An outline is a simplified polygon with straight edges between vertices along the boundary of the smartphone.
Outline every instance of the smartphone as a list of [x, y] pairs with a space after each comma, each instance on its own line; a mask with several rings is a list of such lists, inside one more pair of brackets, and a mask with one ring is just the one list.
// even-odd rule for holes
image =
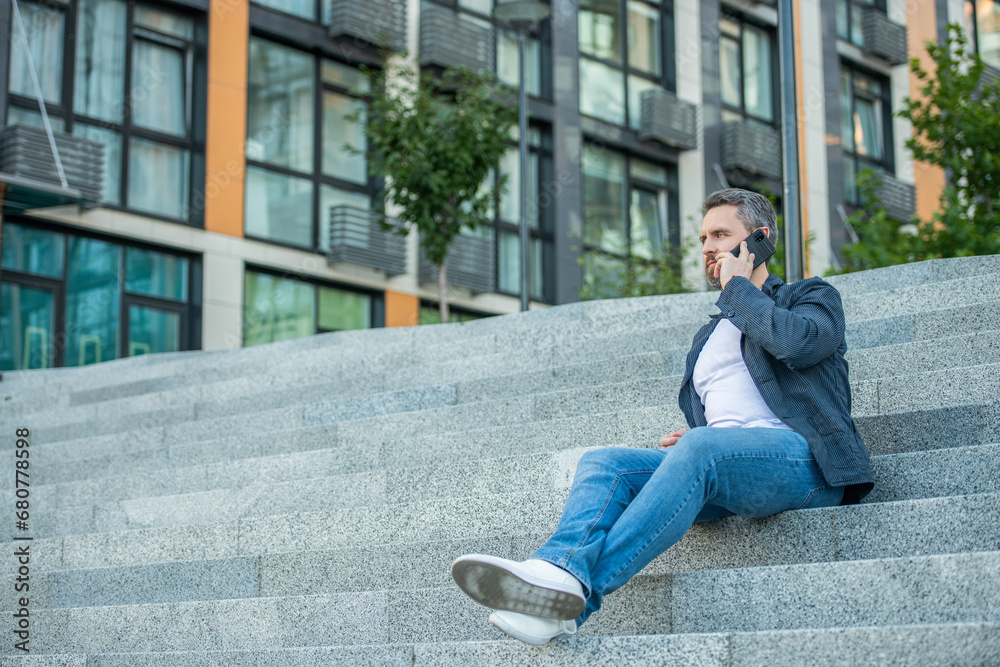
[[[754, 254], [754, 269], [767, 260], [775, 253], [776, 249], [775, 245], [767, 235], [762, 228], [751, 233], [745, 240], [748, 247], [748, 252]], [[739, 256], [741, 244], [739, 244], [731, 251], [734, 256]]]

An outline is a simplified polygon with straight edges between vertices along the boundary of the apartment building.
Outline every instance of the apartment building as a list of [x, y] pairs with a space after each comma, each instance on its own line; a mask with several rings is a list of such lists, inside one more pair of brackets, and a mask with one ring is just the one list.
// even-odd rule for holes
[[[517, 85], [517, 39], [492, 18], [493, 0], [163, 0], [0, 0], [0, 34], [11, 37], [0, 50], [0, 370], [84, 365], [132, 355], [195, 349], [225, 349], [339, 330], [434, 322], [437, 274], [420, 253], [418, 239], [384, 233], [373, 210], [381, 184], [344, 144], [363, 147], [364, 67], [382, 67], [384, 44], [426, 69], [458, 64], [495, 71], [501, 80]], [[652, 262], [666, 248], [691, 248], [696, 241], [701, 199], [725, 184], [773, 193], [781, 206], [782, 177], [776, 4], [732, 0], [552, 0], [552, 14], [529, 35], [526, 66], [529, 159], [527, 183], [520, 183], [516, 140], [497, 171], [511, 178], [490, 226], [456, 240], [449, 261], [449, 296], [458, 319], [518, 311], [520, 274], [519, 199], [522, 187], [529, 196], [531, 307], [573, 302], [597, 272], [614, 273], [631, 261]], [[944, 174], [913, 163], [903, 147], [911, 129], [893, 114], [916, 88], [904, 63], [923, 54], [923, 41], [942, 38], [947, 22], [965, 22], [987, 64], [1000, 68], [1000, 10], [989, 0], [796, 0], [796, 74], [803, 232], [810, 238], [804, 269], [817, 276], [836, 264], [838, 250], [849, 238], [841, 215], [857, 203], [853, 177], [870, 167], [884, 173], [883, 197], [898, 220], [934, 211]], [[39, 96], [60, 157], [62, 176], [54, 161]]]

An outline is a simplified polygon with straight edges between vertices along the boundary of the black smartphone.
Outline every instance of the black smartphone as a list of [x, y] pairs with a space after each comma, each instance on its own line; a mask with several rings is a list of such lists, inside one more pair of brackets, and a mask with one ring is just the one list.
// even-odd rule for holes
[[[776, 246], [762, 229], [758, 229], [751, 233], [745, 240], [748, 247], [748, 252], [754, 254], [754, 269], [767, 260], [776, 252]], [[739, 256], [741, 244], [739, 244], [731, 251], [734, 256]]]

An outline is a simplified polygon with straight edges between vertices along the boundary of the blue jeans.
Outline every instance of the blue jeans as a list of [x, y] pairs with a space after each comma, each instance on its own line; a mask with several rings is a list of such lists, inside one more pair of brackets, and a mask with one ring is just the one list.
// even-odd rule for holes
[[669, 449], [607, 448], [588, 452], [580, 459], [571, 490], [555, 534], [533, 556], [565, 569], [581, 580], [588, 602], [577, 623], [582, 624], [602, 603], [603, 596], [620, 588], [657, 556], [682, 538], [692, 524], [734, 514], [755, 519], [787, 510], [838, 505], [844, 489], [827, 485], [803, 437], [791, 430], [759, 428], [721, 428], [699, 427], [689, 431]]

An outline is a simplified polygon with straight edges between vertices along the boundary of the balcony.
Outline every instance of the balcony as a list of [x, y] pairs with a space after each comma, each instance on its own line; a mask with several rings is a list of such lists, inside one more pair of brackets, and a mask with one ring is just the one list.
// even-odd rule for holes
[[862, 47], [865, 53], [882, 58], [894, 65], [905, 64], [908, 60], [906, 27], [890, 20], [884, 12], [874, 7], [869, 7], [865, 9], [862, 25], [864, 46]]
[[[495, 292], [495, 243], [492, 238], [477, 237], [465, 235], [458, 235], [451, 244], [445, 264], [446, 268], [446, 282], [449, 286], [467, 289], [474, 293]], [[419, 269], [419, 282], [424, 283], [432, 282], [436, 284], [438, 279], [437, 267], [430, 262], [421, 251]]]
[[722, 137], [722, 157], [721, 166], [725, 169], [738, 169], [750, 174], [754, 174], [780, 181], [782, 177], [782, 146], [780, 133], [772, 127], [750, 121], [731, 121], [723, 124]]
[[385, 47], [392, 51], [402, 51], [406, 49], [407, 20], [407, 5], [403, 0], [367, 0], [360, 2], [353, 0], [332, 0], [331, 9], [331, 23], [329, 27], [330, 38], [339, 38], [344, 37], [362, 40], [369, 44]]
[[915, 186], [899, 180], [887, 174], [880, 174], [881, 184], [875, 189], [875, 195], [882, 203], [887, 212], [889, 218], [908, 225], [915, 214]]
[[[381, 271], [390, 276], [400, 275], [406, 272], [406, 238], [382, 227], [384, 216], [376, 212], [349, 206], [333, 206], [330, 211], [330, 247], [327, 258], [327, 265], [347, 263], [363, 266]], [[389, 225], [397, 224], [390, 220]]]
[[76, 204], [86, 207], [96, 206], [100, 202], [103, 182], [104, 147], [100, 144], [56, 131], [54, 136], [67, 182], [65, 189], [60, 180], [47, 134], [42, 128], [14, 125], [0, 130], [0, 183], [3, 187], [3, 206], [8, 209], [26, 209], [69, 204]]
[[445, 68], [453, 66], [464, 66], [476, 71], [486, 70], [494, 71], [494, 40], [491, 26], [474, 22], [470, 19], [462, 18], [454, 10], [434, 5], [427, 5], [421, 10], [420, 25], [420, 65]]
[[681, 149], [693, 149], [697, 147], [697, 126], [695, 105], [678, 99], [673, 93], [661, 88], [644, 91], [640, 96], [641, 106], [639, 137], [641, 141], [653, 139], [670, 146], [675, 146]]

